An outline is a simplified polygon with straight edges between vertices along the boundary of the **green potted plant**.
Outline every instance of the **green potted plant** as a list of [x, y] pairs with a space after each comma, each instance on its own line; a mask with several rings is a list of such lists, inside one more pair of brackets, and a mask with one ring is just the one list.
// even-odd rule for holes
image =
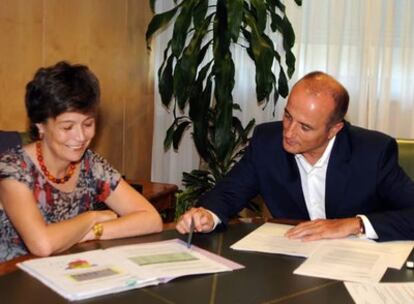
[[[253, 119], [244, 127], [238, 118], [233, 115], [233, 111], [241, 111], [240, 106], [234, 102], [232, 94], [235, 82], [235, 67], [231, 51], [232, 47], [243, 47], [253, 61], [256, 69], [255, 73], [257, 102], [267, 104], [272, 93], [274, 105], [280, 96], [285, 97], [289, 94], [288, 81], [295, 69], [295, 57], [292, 51], [295, 40], [294, 32], [286, 13], [285, 6], [282, 0], [174, 0], [174, 7], [167, 11], [154, 15], [147, 28], [146, 36], [148, 49], [152, 37], [156, 32], [165, 28], [168, 24], [173, 23], [173, 34], [164, 51], [163, 61], [158, 71], [159, 83], [158, 87], [162, 102], [167, 108], [173, 107], [174, 121], [166, 133], [164, 145], [166, 150], [172, 146], [177, 150], [184, 132], [192, 127], [192, 137], [202, 163], [201, 168], [183, 174], [183, 184], [186, 189], [177, 195], [177, 216], [195, 203], [200, 195], [214, 186], [231, 168], [240, 157], [248, 140], [248, 136], [255, 123]], [[280, 35], [283, 54], [278, 51], [274, 43], [267, 34], [266, 28]], [[156, 0], [150, 0], [151, 7], [154, 13]], [[279, 69], [278, 75], [273, 74], [274, 63]], [[301, 5], [301, 0], [295, 0], [297, 5]]]

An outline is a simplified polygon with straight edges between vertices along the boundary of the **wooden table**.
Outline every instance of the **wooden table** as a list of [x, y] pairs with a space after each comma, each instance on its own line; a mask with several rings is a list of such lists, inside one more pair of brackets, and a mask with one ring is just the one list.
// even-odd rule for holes
[[[193, 244], [227, 258], [245, 266], [245, 268], [231, 272], [182, 277], [165, 284], [138, 289], [91, 299], [86, 303], [113, 303], [120, 304], [139, 303], [154, 304], [177, 303], [183, 304], [190, 303], [206, 304], [225, 303], [298, 304], [302, 303], [311, 304], [329, 304], [333, 303], [344, 304], [353, 303], [352, 299], [341, 281], [296, 275], [292, 272], [303, 262], [304, 258], [276, 254], [240, 251], [230, 249], [231, 245], [258, 227], [255, 223], [239, 223], [233, 225], [229, 225], [227, 230], [213, 232], [209, 234], [194, 234], [193, 239]], [[52, 303], [56, 304], [69, 302], [26, 273], [20, 270], [0, 277], [0, 296], [2, 303]], [[104, 241], [96, 241], [79, 244], [70, 249], [71, 253], [101, 248], [131, 244], [143, 243], [178, 238], [186, 241], [186, 236], [180, 235], [173, 229], [162, 233], [133, 238]], [[388, 269], [381, 282], [406, 282], [413, 281], [413, 271], [404, 268], [400, 270]]]

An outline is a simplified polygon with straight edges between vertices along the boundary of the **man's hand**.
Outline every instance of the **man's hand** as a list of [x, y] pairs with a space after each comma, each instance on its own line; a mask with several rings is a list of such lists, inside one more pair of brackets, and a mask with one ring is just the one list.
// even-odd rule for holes
[[185, 214], [181, 216], [176, 225], [177, 231], [182, 234], [189, 233], [191, 225], [191, 220], [194, 219], [194, 228], [195, 232], [209, 232], [213, 229], [214, 223], [213, 217], [210, 212], [200, 206], [199, 208], [192, 208], [185, 213]]
[[287, 237], [290, 239], [300, 239], [304, 241], [310, 241], [324, 239], [344, 238], [350, 235], [357, 235], [360, 231], [360, 219], [353, 217], [355, 218], [333, 219], [320, 219], [304, 222], [287, 231], [285, 235]]

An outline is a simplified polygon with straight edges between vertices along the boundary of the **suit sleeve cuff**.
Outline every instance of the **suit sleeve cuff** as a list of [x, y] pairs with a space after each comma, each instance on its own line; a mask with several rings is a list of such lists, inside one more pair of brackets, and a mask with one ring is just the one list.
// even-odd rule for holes
[[377, 234], [369, 220], [365, 215], [356, 215], [362, 219], [365, 229], [365, 235], [362, 237], [369, 239], [377, 239], [379, 238]]
[[221, 224], [221, 221], [219, 217], [213, 212], [207, 209], [205, 210], [210, 213], [212, 215], [214, 223], [212, 228], [209, 232], [213, 231], [217, 226], [217, 225]]

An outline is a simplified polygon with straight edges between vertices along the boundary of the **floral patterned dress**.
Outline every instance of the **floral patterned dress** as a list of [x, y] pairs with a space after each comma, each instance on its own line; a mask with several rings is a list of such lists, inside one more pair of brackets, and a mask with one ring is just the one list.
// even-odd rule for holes
[[[81, 213], [92, 209], [100, 203], [105, 201], [110, 194], [117, 186], [121, 178], [120, 173], [113, 168], [107, 161], [97, 154], [90, 150], [86, 151], [80, 165], [81, 166], [77, 184], [73, 192], [63, 192], [54, 187], [38, 169], [21, 146], [18, 146], [6, 152], [0, 156], [0, 179], [14, 179], [26, 185], [32, 190], [37, 202], [38, 207], [45, 220], [46, 223], [54, 223], [75, 217]], [[22, 255], [28, 254], [28, 250], [5, 212], [0, 201], [0, 263]]]

